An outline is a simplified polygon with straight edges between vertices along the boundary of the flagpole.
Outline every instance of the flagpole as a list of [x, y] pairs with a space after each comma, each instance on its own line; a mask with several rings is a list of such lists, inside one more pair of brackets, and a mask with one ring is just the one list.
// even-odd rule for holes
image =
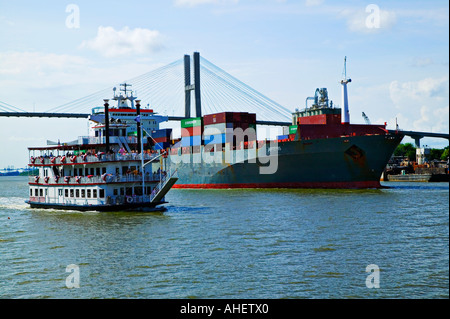
[[[143, 130], [142, 125], [138, 125], [139, 127], [140, 134], [141, 140], [140, 144], [141, 162], [141, 166], [142, 186], [142, 196], [144, 202], [145, 194], [145, 181], [144, 164], [143, 139]], [[141, 124], [141, 117], [139, 113], [135, 119], [136, 122], [140, 124]], [[140, 100], [136, 100], [137, 104], [141, 103], [140, 102]]]
[[144, 165], [144, 158], [143, 145], [142, 124], [140, 127], [141, 139], [142, 137], [141, 146], [141, 159], [142, 183], [142, 187], [143, 199], [145, 196], [145, 182]]

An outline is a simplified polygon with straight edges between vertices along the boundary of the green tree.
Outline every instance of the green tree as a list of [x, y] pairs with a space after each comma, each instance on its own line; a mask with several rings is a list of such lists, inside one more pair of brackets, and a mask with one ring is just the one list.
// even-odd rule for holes
[[414, 161], [416, 160], [416, 149], [413, 144], [409, 143], [404, 143], [406, 144], [401, 144], [398, 146], [394, 152], [394, 156], [405, 156], [409, 158], [409, 160]]
[[445, 147], [440, 159], [446, 161], [449, 156], [449, 146]]
[[440, 160], [444, 151], [444, 149], [434, 149], [434, 148], [430, 150], [430, 153], [428, 157], [428, 160]]

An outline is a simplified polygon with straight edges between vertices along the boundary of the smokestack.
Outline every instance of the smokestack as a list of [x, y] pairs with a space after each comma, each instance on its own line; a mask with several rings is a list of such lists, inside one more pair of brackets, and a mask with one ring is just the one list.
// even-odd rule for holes
[[141, 149], [141, 127], [140, 110], [140, 100], [136, 100], [136, 104], [137, 122], [137, 152], [139, 153]]
[[341, 82], [342, 88], [342, 113], [343, 111], [342, 118], [342, 123], [345, 124], [349, 124], [350, 120], [348, 101], [347, 84], [351, 82], [351, 79], [347, 79], [346, 66], [346, 58], [345, 56], [344, 63], [344, 78]]
[[350, 120], [349, 110], [348, 101], [347, 84], [351, 82], [351, 79], [347, 79], [349, 80], [343, 80], [341, 81], [342, 87], [342, 104], [343, 108], [342, 110], [343, 114], [342, 119], [342, 123], [347, 124], [349, 124]]
[[109, 108], [108, 99], [104, 99], [104, 104], [105, 110], [104, 108], [105, 118], [105, 128], [106, 146], [106, 153], [109, 153], [110, 149], [110, 141], [109, 122]]

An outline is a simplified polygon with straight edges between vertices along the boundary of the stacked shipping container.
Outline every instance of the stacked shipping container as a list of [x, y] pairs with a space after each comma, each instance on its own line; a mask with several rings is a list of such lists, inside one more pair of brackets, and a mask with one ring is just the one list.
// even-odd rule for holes
[[200, 117], [195, 118], [185, 119], [181, 121], [181, 145], [183, 154], [198, 153], [202, 144], [203, 123], [203, 119]]
[[155, 144], [153, 148], [156, 150], [165, 149], [170, 147], [170, 140], [172, 132], [172, 129], [168, 128], [164, 129], [161, 129], [153, 131], [152, 132], [151, 134]]
[[[234, 130], [239, 128], [245, 131], [249, 128], [253, 128], [255, 133], [254, 140], [256, 140], [256, 114], [240, 112], [221, 112], [223, 113], [212, 114], [204, 116], [204, 145], [212, 144], [213, 145], [231, 143], [236, 147], [236, 137], [233, 132]], [[245, 142], [249, 141], [247, 136]]]

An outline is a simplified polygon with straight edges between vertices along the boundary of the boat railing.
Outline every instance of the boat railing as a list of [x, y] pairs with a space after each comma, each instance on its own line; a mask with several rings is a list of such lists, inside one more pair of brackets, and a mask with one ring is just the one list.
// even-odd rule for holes
[[[93, 155], [68, 155], [50, 156], [30, 157], [30, 164], [37, 165], [54, 165], [75, 164], [98, 163], [102, 162], [125, 161], [140, 161], [143, 155], [139, 153], [117, 153], [111, 154], [100, 153]], [[159, 154], [154, 153], [152, 154], [144, 153], [142, 158], [146, 161], [152, 160], [156, 158]]]
[[176, 169], [174, 172], [170, 172], [161, 177], [161, 180], [159, 184], [155, 186], [150, 195], [150, 201], [151, 203], [158, 194], [164, 187], [170, 179], [170, 178], [174, 177], [178, 178], [178, 173]]
[[[29, 183], [32, 184], [54, 185], [81, 184], [85, 185], [94, 184], [116, 183], [137, 182], [142, 182], [142, 176], [138, 174], [137, 175], [133, 174], [117, 175], [105, 174], [101, 176], [87, 175], [89, 176], [76, 176], [54, 177], [51, 178], [35, 176], [29, 176]], [[160, 175], [155, 173], [156, 174], [146, 174], [144, 177], [144, 182], [150, 182], [154, 183], [160, 181]]]

